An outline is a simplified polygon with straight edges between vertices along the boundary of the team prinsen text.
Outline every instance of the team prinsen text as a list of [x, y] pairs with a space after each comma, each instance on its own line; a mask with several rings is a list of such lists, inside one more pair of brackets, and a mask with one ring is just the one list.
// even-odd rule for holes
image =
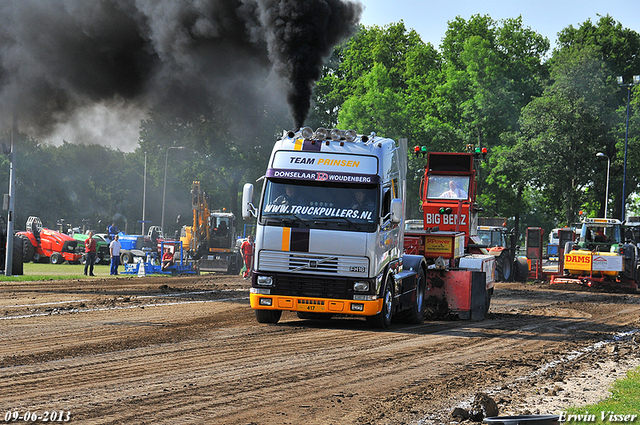
[[299, 164], [315, 164], [317, 158], [317, 164], [320, 165], [336, 166], [341, 167], [349, 167], [358, 168], [360, 165], [360, 161], [339, 159], [321, 158], [294, 157], [290, 157], [289, 162]]

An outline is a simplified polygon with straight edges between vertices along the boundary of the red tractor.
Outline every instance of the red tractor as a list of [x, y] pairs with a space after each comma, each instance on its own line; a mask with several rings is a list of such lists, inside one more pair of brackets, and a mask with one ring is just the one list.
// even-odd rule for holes
[[[79, 263], [82, 256], [82, 254], [76, 252], [77, 242], [73, 237], [66, 234], [43, 227], [40, 218], [31, 216], [26, 223], [26, 231], [17, 232], [17, 235], [23, 237], [23, 261], [28, 262], [32, 260], [35, 262], [45, 262], [49, 261], [53, 264], [61, 264], [65, 261], [72, 263]], [[30, 244], [24, 239], [25, 238], [29, 239]]]
[[[458, 317], [463, 318], [481, 319], [488, 310], [494, 286], [495, 266], [495, 257], [487, 252], [477, 235], [478, 213], [483, 210], [476, 204], [476, 161], [484, 157], [485, 152], [453, 153], [431, 152], [416, 147], [416, 154], [427, 154], [427, 162], [420, 188], [421, 208], [423, 212], [422, 229], [416, 229], [414, 225], [420, 222], [407, 223], [404, 234], [405, 254], [422, 255], [426, 258], [428, 266], [426, 273], [429, 295], [427, 302], [431, 310], [439, 311], [458, 312]], [[483, 272], [479, 277], [473, 272]]]

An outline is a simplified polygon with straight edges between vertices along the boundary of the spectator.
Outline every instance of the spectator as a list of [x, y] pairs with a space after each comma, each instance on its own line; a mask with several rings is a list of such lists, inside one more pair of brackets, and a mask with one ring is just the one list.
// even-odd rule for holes
[[110, 271], [110, 275], [118, 275], [118, 267], [120, 263], [120, 256], [121, 244], [119, 241], [119, 235], [115, 233], [114, 240], [109, 244], [110, 252], [111, 264]]
[[241, 252], [242, 252], [245, 265], [245, 270], [243, 274], [244, 279], [249, 279], [250, 275], [251, 275], [253, 254], [254, 249], [253, 236], [249, 235], [247, 240], [244, 241], [241, 246]]
[[93, 232], [89, 230], [88, 237], [84, 242], [85, 246], [85, 258], [84, 275], [87, 275], [87, 272], [89, 272], [89, 276], [94, 276], [94, 268], [96, 257], [96, 242], [93, 238]]
[[164, 253], [162, 257], [162, 271], [165, 271], [166, 269], [174, 264], [174, 257], [169, 248], [166, 248]]
[[109, 226], [108, 227], [108, 236], [111, 241], [115, 240], [114, 239], [114, 236], [119, 233], [119, 229], [116, 227], [115, 223], [113, 223]]

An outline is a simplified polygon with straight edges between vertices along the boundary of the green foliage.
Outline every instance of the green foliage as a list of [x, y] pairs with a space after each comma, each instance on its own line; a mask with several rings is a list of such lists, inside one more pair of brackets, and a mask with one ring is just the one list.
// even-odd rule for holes
[[[18, 276], [8, 276], [0, 275], [0, 281], [42, 281], [55, 280], [78, 279], [87, 278], [84, 274], [84, 265], [78, 264], [70, 264], [66, 263], [53, 265], [54, 264], [36, 263], [25, 263], [23, 267], [25, 274]], [[114, 276], [110, 275], [110, 265], [94, 265], [94, 273], [97, 277], [104, 278], [117, 278]], [[119, 270], [122, 271], [125, 266], [120, 266]]]
[[[458, 17], [450, 22], [439, 51], [400, 21], [386, 26], [361, 27], [351, 38], [334, 47], [313, 93], [312, 109], [306, 125], [355, 129], [361, 133], [409, 139], [409, 146], [425, 146], [430, 151], [464, 151], [468, 143], [489, 148], [489, 154], [479, 170], [479, 204], [486, 209], [485, 215], [510, 217], [520, 228], [532, 225], [547, 227], [575, 221], [578, 211], [585, 208], [590, 216], [603, 215], [606, 164], [594, 156], [599, 151], [611, 158], [609, 215], [617, 218], [621, 210], [627, 89], [618, 87], [615, 77], [621, 74], [629, 83], [633, 74], [640, 74], [640, 35], [607, 16], [561, 30], [557, 47], [548, 58], [549, 40], [522, 24], [522, 17], [494, 21], [490, 16], [473, 15], [468, 20]], [[150, 111], [149, 118], [142, 122], [137, 149], [131, 154], [92, 144], [52, 146], [21, 136], [18, 145], [16, 225], [19, 229], [29, 215], [39, 215], [50, 228], [60, 219], [77, 226], [89, 221], [97, 229], [114, 220], [131, 233], [138, 229], [145, 201], [146, 220], [159, 225], [165, 197], [165, 231], [169, 234], [190, 221], [190, 188], [195, 179], [211, 197], [212, 208], [226, 208], [238, 213], [240, 192], [244, 182], [252, 182], [263, 175], [273, 142], [291, 124], [284, 99], [273, 97], [265, 84], [252, 83], [258, 101], [248, 106], [243, 99], [227, 99], [163, 109]], [[627, 194], [636, 192], [640, 180], [640, 102], [635, 91], [631, 93], [627, 167]], [[418, 194], [426, 160], [410, 156], [409, 161], [407, 210], [410, 218], [421, 218]], [[0, 156], [0, 185], [8, 181], [8, 161]], [[146, 164], [146, 196], [142, 194]]]
[[[585, 423], [596, 424], [617, 422], [626, 423], [634, 423], [638, 421], [640, 413], [640, 368], [627, 372], [627, 378], [615, 381], [611, 389], [612, 395], [607, 399], [595, 404], [582, 407], [571, 407], [566, 410], [566, 415], [584, 415], [586, 411], [595, 416], [596, 421], [583, 422], [575, 421], [572, 423]], [[635, 415], [635, 419], [627, 421], [611, 421], [609, 417], [609, 412], [616, 415]], [[603, 412], [605, 416], [604, 421], [602, 417]]]

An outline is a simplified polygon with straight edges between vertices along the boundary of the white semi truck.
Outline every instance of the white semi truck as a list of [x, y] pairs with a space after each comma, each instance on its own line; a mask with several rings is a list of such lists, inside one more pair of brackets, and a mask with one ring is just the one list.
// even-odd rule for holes
[[386, 328], [394, 316], [416, 323], [422, 322], [425, 306], [426, 283], [425, 278], [426, 264], [424, 256], [403, 254], [405, 209], [406, 139], [397, 144], [392, 139], [370, 135], [357, 135], [355, 131], [312, 129], [306, 127], [296, 132], [286, 132], [274, 145], [265, 176], [258, 206], [253, 205], [254, 186], [248, 183], [244, 185], [242, 205], [243, 219], [257, 218], [257, 225], [250, 302], [259, 323], [277, 323], [283, 311], [296, 311], [301, 318], [326, 318], [338, 314], [364, 316], [373, 327]]

